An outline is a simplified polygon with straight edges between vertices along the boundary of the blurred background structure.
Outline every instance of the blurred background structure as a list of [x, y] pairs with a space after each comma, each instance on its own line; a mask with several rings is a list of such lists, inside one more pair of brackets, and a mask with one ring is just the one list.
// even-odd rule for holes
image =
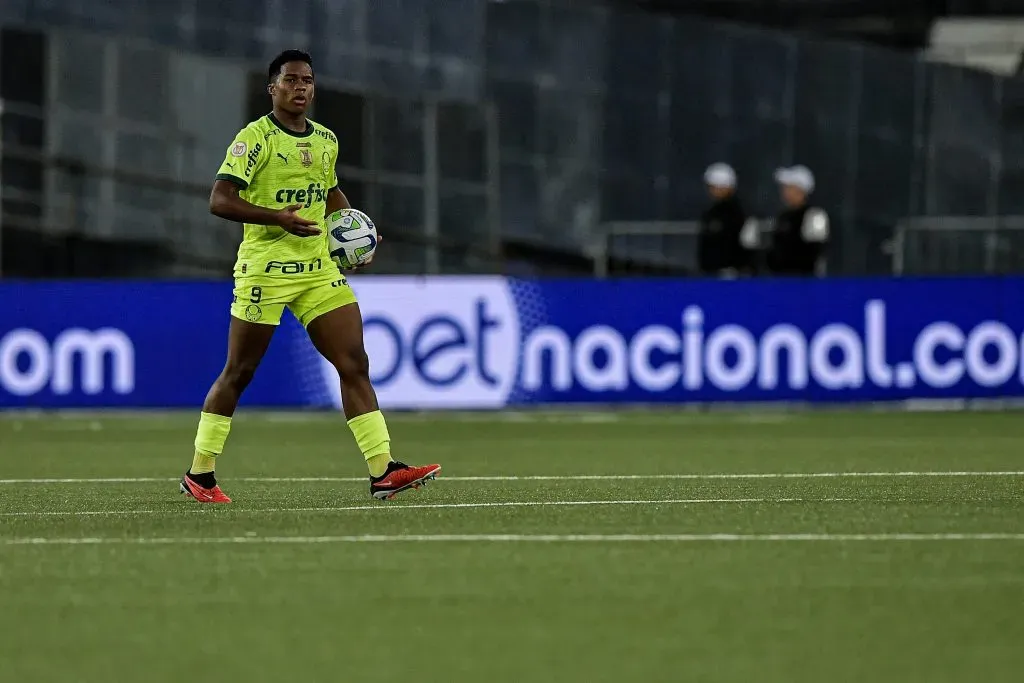
[[3, 277], [227, 277], [240, 234], [206, 212], [211, 179], [235, 130], [266, 112], [265, 65], [281, 48], [298, 47], [312, 51], [319, 80], [314, 116], [340, 134], [342, 187], [356, 205], [374, 216], [389, 240], [376, 272], [545, 274], [636, 273], [694, 273], [694, 224], [707, 202], [701, 175], [710, 163], [725, 161], [735, 167], [743, 200], [752, 215], [768, 218], [780, 208], [772, 171], [797, 162], [815, 170], [815, 200], [832, 218], [831, 274], [1020, 272], [1024, 267], [1024, 79], [1020, 72], [1024, 35], [1024, 6], [1013, 0], [642, 0], [611, 2], [573, 0], [6, 0], [0, 4], [0, 252]]

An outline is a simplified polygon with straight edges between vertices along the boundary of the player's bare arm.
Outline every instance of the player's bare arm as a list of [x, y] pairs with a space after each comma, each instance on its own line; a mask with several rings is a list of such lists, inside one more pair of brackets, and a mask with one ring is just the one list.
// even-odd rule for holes
[[350, 202], [340, 188], [336, 187], [328, 192], [326, 199], [326, 209], [325, 214], [328, 216], [339, 210], [352, 208]]
[[303, 204], [294, 204], [279, 210], [270, 209], [254, 205], [239, 196], [240, 187], [235, 183], [225, 180], [216, 180], [210, 198], [210, 212], [218, 217], [241, 223], [277, 226], [292, 234], [299, 236], [315, 236], [321, 233], [317, 223], [303, 218], [296, 213]]

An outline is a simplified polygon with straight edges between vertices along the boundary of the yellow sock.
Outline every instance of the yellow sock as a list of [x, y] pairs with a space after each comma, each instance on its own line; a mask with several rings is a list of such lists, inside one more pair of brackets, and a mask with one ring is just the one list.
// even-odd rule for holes
[[194, 474], [200, 474], [214, 471], [216, 457], [223, 451], [231, 426], [231, 418], [202, 411], [195, 441], [195, 453], [192, 467], [190, 471]]
[[377, 410], [351, 419], [348, 424], [365, 459], [371, 476], [376, 477], [383, 475], [392, 459], [390, 455], [390, 438], [386, 423], [381, 412]]
[[194, 456], [193, 463], [189, 471], [193, 474], [201, 474], [215, 471], [215, 465], [216, 455], [205, 451], [196, 450]]
[[376, 478], [382, 476], [387, 470], [387, 465], [393, 461], [389, 453], [378, 455], [365, 459], [371, 476]]

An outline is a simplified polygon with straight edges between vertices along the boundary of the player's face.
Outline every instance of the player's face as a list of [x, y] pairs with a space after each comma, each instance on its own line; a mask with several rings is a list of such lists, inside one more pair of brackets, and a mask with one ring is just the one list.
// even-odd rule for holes
[[712, 199], [717, 200], [721, 200], [726, 198], [732, 194], [732, 189], [730, 188], [714, 185], [708, 185], [708, 192]]
[[793, 208], [803, 205], [806, 199], [806, 193], [801, 189], [795, 186], [789, 185], [783, 185], [781, 189], [782, 200], [786, 206]]
[[296, 115], [304, 113], [312, 103], [314, 95], [314, 79], [312, 69], [307, 63], [299, 61], [285, 63], [281, 68], [280, 74], [270, 88], [270, 92], [275, 107]]

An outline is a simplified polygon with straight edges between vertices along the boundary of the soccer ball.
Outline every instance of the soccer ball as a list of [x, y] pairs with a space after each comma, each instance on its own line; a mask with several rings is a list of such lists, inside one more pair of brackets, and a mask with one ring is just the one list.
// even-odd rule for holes
[[373, 222], [366, 214], [354, 209], [342, 209], [333, 213], [327, 218], [329, 246], [329, 252], [332, 259], [341, 269], [346, 270], [369, 263], [372, 259], [378, 242], [377, 231]]

